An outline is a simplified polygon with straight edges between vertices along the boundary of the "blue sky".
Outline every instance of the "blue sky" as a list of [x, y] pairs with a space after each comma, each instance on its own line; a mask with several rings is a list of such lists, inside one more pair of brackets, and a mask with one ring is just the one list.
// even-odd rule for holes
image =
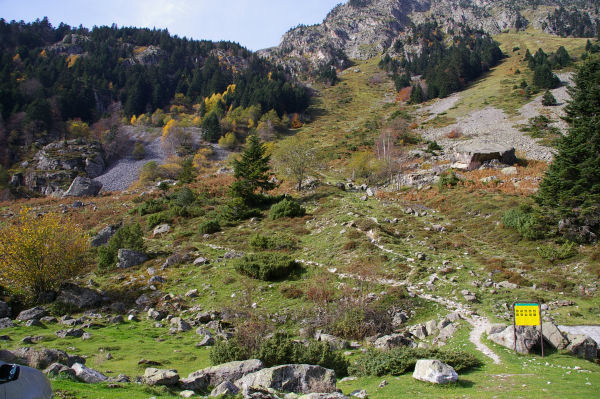
[[56, 26], [61, 22], [74, 26], [82, 25], [86, 27], [116, 24], [120, 26], [127, 26], [168, 28], [170, 33], [197, 39], [236, 41], [252, 50], [256, 50], [277, 45], [281, 37], [288, 29], [301, 23], [307, 25], [321, 22], [333, 7], [344, 0], [208, 0], [68, 0], [0, 0], [0, 17], [6, 20], [23, 20], [27, 22], [47, 16], [52, 24]]

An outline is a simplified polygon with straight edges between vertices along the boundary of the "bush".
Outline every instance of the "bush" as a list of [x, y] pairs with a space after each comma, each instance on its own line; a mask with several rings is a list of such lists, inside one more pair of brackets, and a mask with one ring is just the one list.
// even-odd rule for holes
[[145, 215], [157, 213], [165, 210], [165, 204], [164, 200], [149, 199], [142, 204], [138, 208], [138, 212], [140, 216], [145, 216]]
[[152, 214], [148, 217], [146, 221], [148, 228], [153, 228], [158, 225], [167, 223], [171, 223], [173, 220], [172, 213], [169, 211], [163, 211], [158, 213]]
[[134, 147], [132, 154], [135, 159], [137, 160], [141, 160], [145, 158], [146, 152], [144, 145], [141, 143], [137, 142]]
[[460, 180], [456, 175], [454, 171], [451, 171], [453, 172], [443, 174], [438, 182], [438, 186], [441, 190], [442, 189], [450, 187], [455, 187], [460, 181]]
[[386, 351], [379, 351], [373, 349], [362, 355], [354, 362], [350, 365], [348, 370], [351, 375], [362, 376], [378, 376], [391, 375], [398, 376], [414, 370], [417, 360], [422, 359], [437, 359], [451, 366], [458, 372], [472, 368], [479, 367], [482, 363], [474, 356], [464, 351], [458, 350], [448, 351], [437, 349], [430, 349], [402, 347]]
[[212, 363], [216, 365], [232, 361], [245, 360], [251, 358], [260, 359], [268, 367], [289, 364], [305, 364], [316, 365], [335, 370], [337, 378], [348, 375], [348, 363], [341, 354], [333, 352], [328, 343], [312, 341], [307, 345], [294, 340], [286, 334], [279, 333], [259, 343], [259, 348], [253, 350], [243, 345], [237, 337], [226, 341], [219, 340], [212, 348], [209, 356]]
[[521, 207], [507, 211], [502, 218], [502, 222], [504, 226], [517, 230], [522, 237], [532, 240], [542, 238], [545, 234], [546, 229], [542, 222], [542, 220], [532, 207], [527, 205], [520, 206]]
[[234, 267], [236, 271], [249, 277], [265, 281], [269, 281], [281, 279], [288, 277], [292, 271], [296, 269], [298, 265], [290, 256], [277, 253], [260, 253], [245, 256], [241, 258], [234, 260]]
[[290, 238], [279, 235], [265, 236], [257, 234], [252, 236], [249, 243], [252, 248], [258, 250], [271, 250], [294, 249], [296, 246], [296, 242]]
[[377, 309], [374, 307], [365, 307], [354, 306], [344, 309], [338, 309], [332, 314], [332, 318], [325, 330], [332, 334], [346, 339], [357, 340], [361, 340], [367, 337], [377, 334], [388, 334], [392, 332], [391, 327], [391, 320], [389, 315], [385, 309]]
[[30, 213], [28, 209], [22, 209], [16, 220], [0, 230], [0, 285], [9, 289], [15, 293], [24, 295], [28, 299], [35, 299], [45, 292], [58, 289], [61, 284], [79, 274], [85, 266], [84, 256], [87, 249], [87, 240], [80, 228], [68, 219], [64, 219], [56, 214], [49, 213], [39, 217]]
[[216, 220], [210, 220], [200, 224], [199, 229], [200, 234], [212, 234], [220, 231], [221, 227], [218, 221]]
[[101, 269], [108, 269], [113, 267], [116, 263], [118, 250], [124, 248], [140, 252], [144, 252], [145, 248], [143, 241], [143, 235], [141, 227], [138, 222], [135, 224], [121, 227], [109, 241], [107, 245], [98, 249], [98, 267]]
[[227, 221], [233, 222], [247, 219], [253, 217], [257, 217], [261, 216], [260, 210], [249, 207], [243, 199], [239, 197], [230, 200], [221, 210], [221, 216]]
[[272, 206], [270, 210], [270, 219], [275, 220], [280, 218], [289, 217], [291, 218], [296, 217], [303, 217], [307, 211], [296, 202], [289, 199], [285, 199], [280, 202]]
[[541, 258], [544, 258], [552, 263], [558, 260], [564, 260], [569, 258], [575, 255], [576, 251], [574, 248], [575, 243], [567, 241], [560, 246], [558, 248], [552, 245], [543, 245], [536, 249]]
[[182, 207], [189, 206], [193, 204], [196, 200], [196, 195], [190, 188], [184, 187], [174, 192], [169, 198], [172, 204]]

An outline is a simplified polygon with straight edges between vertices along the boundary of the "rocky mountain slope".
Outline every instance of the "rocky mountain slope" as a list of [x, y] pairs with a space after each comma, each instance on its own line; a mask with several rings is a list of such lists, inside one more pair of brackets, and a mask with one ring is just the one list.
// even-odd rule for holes
[[[545, 1], [529, 2], [514, 0], [493, 1], [489, 0], [469, 0], [465, 1], [447, 0], [438, 1], [418, 0], [352, 0], [347, 3], [336, 6], [327, 16], [321, 24], [306, 26], [302, 25], [292, 29], [284, 35], [279, 46], [261, 51], [261, 55], [278, 63], [290, 71], [298, 73], [311, 71], [321, 65], [330, 63], [341, 69], [349, 65], [349, 59], [359, 59], [364, 60], [386, 52], [394, 52], [396, 42], [406, 43], [415, 25], [428, 21], [436, 21], [446, 33], [451, 33], [464, 26], [481, 30], [489, 34], [496, 34], [509, 29], [521, 30], [531, 26], [543, 29], [550, 33], [570, 33], [577, 35], [577, 31], [562, 28], [570, 23], [564, 15], [573, 16], [573, 20], [586, 19], [594, 27], [584, 34], [595, 36], [598, 12], [594, 1]], [[564, 14], [555, 14], [558, 8], [564, 10]]]

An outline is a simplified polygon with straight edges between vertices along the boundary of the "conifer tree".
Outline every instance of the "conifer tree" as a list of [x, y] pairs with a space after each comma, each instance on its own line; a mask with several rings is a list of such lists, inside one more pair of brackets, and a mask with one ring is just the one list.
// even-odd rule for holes
[[548, 90], [547, 89], [542, 98], [542, 105], [545, 106], [555, 106], [558, 104], [556, 99], [552, 93]]
[[235, 198], [241, 198], [247, 203], [252, 203], [257, 199], [256, 194], [257, 190], [264, 192], [271, 190], [276, 187], [275, 183], [270, 181], [270, 165], [269, 167], [270, 156], [266, 154], [266, 150], [264, 146], [256, 135], [252, 135], [248, 137], [247, 144], [239, 159], [234, 160], [233, 164], [234, 168], [234, 176], [236, 180], [231, 187], [231, 195]]
[[572, 98], [566, 109], [566, 119], [570, 125], [569, 133], [562, 138], [558, 146], [558, 153], [549, 168], [537, 194], [536, 200], [546, 213], [556, 221], [560, 221], [559, 229], [570, 238], [582, 241], [592, 241], [600, 231], [600, 71], [600, 60], [596, 58], [585, 63], [579, 70], [575, 78], [575, 86], [569, 90]]

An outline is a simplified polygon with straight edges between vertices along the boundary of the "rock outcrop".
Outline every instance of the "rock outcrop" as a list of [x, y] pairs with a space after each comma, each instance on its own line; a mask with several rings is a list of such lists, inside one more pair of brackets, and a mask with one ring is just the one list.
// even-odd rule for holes
[[[518, 326], [516, 329], [516, 351], [521, 354], [529, 354], [535, 346], [539, 345], [540, 341], [540, 331], [530, 327], [526, 327]], [[513, 328], [512, 326], [508, 326], [501, 331], [488, 335], [488, 339], [498, 344], [510, 349], [515, 349], [515, 342]]]
[[300, 364], [293, 364], [291, 365], [283, 365], [265, 369], [249, 374], [235, 382], [235, 385], [242, 389], [245, 387], [256, 387], [264, 389], [273, 389], [284, 392], [303, 393], [310, 393], [317, 385], [322, 392], [334, 392], [336, 388], [335, 384], [336, 380], [334, 371], [319, 366]]
[[59, 294], [56, 300], [57, 302], [79, 309], [79, 310], [97, 307], [102, 303], [102, 296], [97, 291], [87, 288], [78, 286], [71, 283], [67, 283], [62, 286]]
[[216, 387], [224, 382], [230, 382], [232, 383], [248, 374], [258, 371], [264, 368], [263, 363], [257, 359], [251, 359], [244, 361], [235, 361], [207, 368], [191, 373], [188, 377], [181, 380], [181, 386], [185, 389], [190, 389], [195, 391], [200, 390], [205, 390], [208, 386], [212, 386]]
[[422, 359], [417, 361], [413, 374], [413, 378], [423, 381], [438, 384], [444, 384], [458, 381], [458, 375], [452, 367], [438, 360]]
[[119, 249], [117, 255], [118, 260], [117, 264], [117, 268], [124, 269], [130, 268], [134, 266], [140, 265], [148, 260], [148, 256], [146, 254], [128, 249]]
[[65, 197], [74, 197], [95, 196], [99, 193], [102, 187], [102, 184], [98, 182], [85, 177], [77, 176], [73, 181], [66, 192], [64, 194]]

